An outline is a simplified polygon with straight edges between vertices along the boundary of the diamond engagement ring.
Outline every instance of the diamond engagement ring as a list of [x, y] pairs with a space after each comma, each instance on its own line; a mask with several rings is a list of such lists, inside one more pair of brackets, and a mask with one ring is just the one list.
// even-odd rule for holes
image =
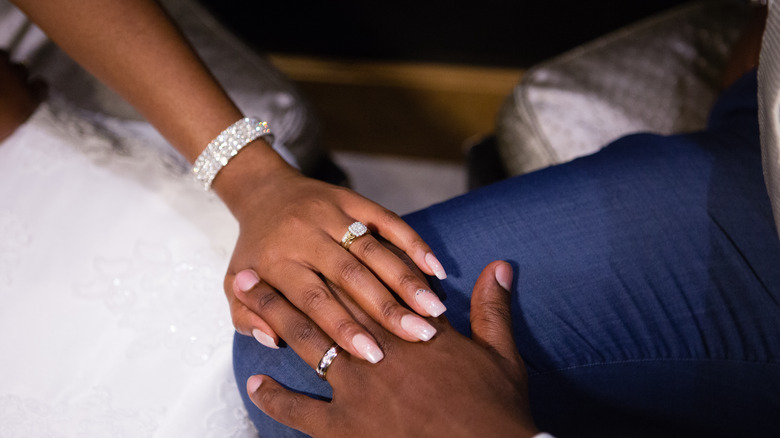
[[368, 232], [367, 226], [357, 220], [349, 226], [348, 230], [343, 237], [341, 241], [341, 246], [348, 250], [355, 239], [364, 235]]
[[317, 374], [321, 379], [326, 380], [326, 374], [329, 367], [341, 350], [341, 349], [337, 344], [333, 344], [325, 353], [319, 362], [315, 370]]

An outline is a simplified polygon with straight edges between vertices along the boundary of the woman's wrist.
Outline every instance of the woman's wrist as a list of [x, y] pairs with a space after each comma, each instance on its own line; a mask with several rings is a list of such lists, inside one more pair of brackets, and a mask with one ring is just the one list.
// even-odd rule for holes
[[213, 181], [211, 186], [235, 217], [241, 217], [241, 212], [247, 205], [250, 198], [259, 188], [266, 187], [276, 180], [290, 174], [297, 174], [297, 170], [293, 168], [278, 155], [267, 142], [262, 139], [257, 139], [246, 146], [222, 168]]
[[194, 177], [203, 185], [205, 190], [209, 190], [215, 177], [228, 162], [246, 146], [259, 138], [264, 138], [268, 144], [273, 144], [273, 136], [266, 122], [261, 122], [256, 119], [248, 117], [243, 117], [224, 130], [206, 146], [194, 162], [192, 169]]

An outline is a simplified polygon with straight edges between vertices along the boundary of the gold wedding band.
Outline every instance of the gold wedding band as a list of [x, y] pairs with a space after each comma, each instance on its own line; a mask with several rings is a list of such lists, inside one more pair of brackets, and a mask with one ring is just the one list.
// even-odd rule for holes
[[315, 370], [317, 374], [321, 379], [326, 380], [327, 370], [341, 350], [341, 348], [337, 344], [333, 344], [325, 353], [319, 362]]
[[364, 235], [368, 232], [368, 228], [362, 222], [356, 221], [349, 226], [347, 231], [341, 240], [341, 244], [344, 249], [349, 250], [349, 248], [355, 239]]

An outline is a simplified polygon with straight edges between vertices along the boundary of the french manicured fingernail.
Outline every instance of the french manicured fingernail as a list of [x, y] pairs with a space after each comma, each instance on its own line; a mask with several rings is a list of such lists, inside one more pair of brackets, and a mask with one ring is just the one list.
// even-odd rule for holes
[[259, 278], [255, 272], [251, 269], [247, 269], [239, 272], [236, 276], [234, 280], [237, 286], [242, 292], [246, 292], [250, 290], [256, 286], [259, 282]]
[[512, 269], [510, 265], [505, 263], [502, 263], [497, 266], [495, 270], [495, 274], [496, 280], [501, 287], [507, 291], [511, 290], [513, 275]]
[[415, 294], [415, 299], [419, 305], [421, 305], [432, 317], [438, 317], [447, 310], [445, 306], [434, 293], [426, 289], [418, 289]]
[[255, 393], [258, 390], [262, 383], [262, 377], [258, 375], [254, 375], [254, 376], [249, 377], [247, 381], [247, 390], [249, 394]]
[[376, 343], [367, 336], [363, 334], [358, 334], [353, 337], [352, 342], [353, 346], [363, 358], [372, 363], [377, 363], [383, 359], [384, 355], [383, 353]]
[[436, 333], [436, 329], [420, 317], [408, 314], [401, 317], [401, 325], [404, 330], [413, 336], [423, 341], [429, 341]]
[[260, 343], [268, 348], [277, 349], [279, 348], [273, 338], [260, 330], [256, 328], [252, 330], [253, 337]]
[[447, 275], [438, 259], [431, 253], [427, 253], [425, 257], [425, 261], [438, 279], [442, 280], [447, 278]]

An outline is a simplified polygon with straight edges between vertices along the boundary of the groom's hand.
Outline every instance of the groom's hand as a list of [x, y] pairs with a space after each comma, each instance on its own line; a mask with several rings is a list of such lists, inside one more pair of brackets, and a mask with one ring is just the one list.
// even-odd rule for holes
[[[326, 402], [287, 390], [268, 376], [252, 376], [247, 383], [247, 389], [254, 403], [268, 415], [280, 422], [314, 436], [533, 436], [537, 431], [532, 420], [528, 404], [526, 371], [512, 337], [508, 287], [512, 281], [511, 266], [498, 260], [487, 266], [477, 280], [472, 297], [471, 320], [473, 339], [468, 339], [456, 331], [442, 318], [429, 320], [439, 332], [429, 343], [410, 343], [393, 336], [365, 315], [347, 295], [338, 290], [333, 291], [350, 311], [377, 339], [387, 354], [384, 360], [375, 365], [354, 358], [343, 350], [333, 361], [327, 375], [333, 390], [333, 401]], [[333, 341], [270, 287], [253, 290], [256, 302], [263, 303], [260, 316], [312, 367], [316, 366]]]

